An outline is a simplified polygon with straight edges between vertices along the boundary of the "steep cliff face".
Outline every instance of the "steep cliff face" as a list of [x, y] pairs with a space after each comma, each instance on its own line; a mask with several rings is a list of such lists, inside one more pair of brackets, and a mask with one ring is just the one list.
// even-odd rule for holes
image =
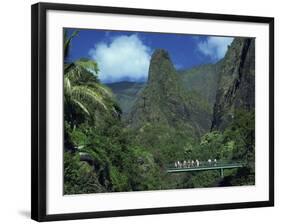
[[184, 70], [182, 70], [178, 72], [182, 83], [186, 89], [190, 91], [194, 91], [198, 93], [208, 102], [212, 108], [215, 102], [218, 83], [218, 74], [220, 69], [221, 61], [215, 64], [206, 64], [198, 66], [195, 67], [190, 69]]
[[129, 123], [131, 127], [140, 128], [146, 125], [159, 124], [173, 128], [183, 128], [190, 131], [190, 133], [196, 134], [200, 134], [210, 128], [210, 108], [202, 102], [202, 98], [201, 98], [195, 94], [188, 93], [180, 81], [180, 78], [171, 61], [169, 55], [165, 50], [160, 49], [155, 51], [152, 56], [149, 71], [148, 81], [146, 86], [139, 96], [135, 104], [129, 117]]
[[235, 117], [235, 113], [240, 110], [249, 111], [254, 109], [255, 105], [255, 38], [235, 38], [228, 50], [224, 59], [221, 64], [219, 75], [219, 80], [215, 103], [214, 108], [212, 126], [211, 130], [224, 130], [230, 123]]

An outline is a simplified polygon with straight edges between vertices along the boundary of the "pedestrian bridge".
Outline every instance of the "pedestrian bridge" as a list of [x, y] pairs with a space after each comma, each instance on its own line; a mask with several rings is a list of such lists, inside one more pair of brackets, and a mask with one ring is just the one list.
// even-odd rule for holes
[[224, 177], [224, 169], [230, 169], [241, 168], [244, 166], [240, 163], [222, 164], [221, 164], [217, 163], [219, 164], [215, 164], [196, 166], [189, 167], [173, 168], [169, 168], [167, 169], [167, 173], [173, 173], [190, 172], [204, 171], [211, 170], [219, 170], [222, 178]]

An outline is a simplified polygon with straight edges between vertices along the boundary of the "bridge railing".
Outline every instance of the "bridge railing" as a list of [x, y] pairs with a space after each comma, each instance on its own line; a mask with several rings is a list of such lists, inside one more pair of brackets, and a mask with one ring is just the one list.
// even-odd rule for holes
[[186, 164], [185, 167], [183, 164], [179, 167], [180, 166], [176, 167], [175, 164], [170, 164], [166, 167], [169, 169], [173, 169], [190, 168], [203, 168], [207, 167], [226, 166], [239, 166], [243, 165], [243, 163], [235, 161], [231, 162], [232, 161], [218, 161], [216, 162], [212, 161], [211, 163], [207, 161], [200, 161], [198, 166], [195, 162], [193, 165], [189, 164], [191, 165]]

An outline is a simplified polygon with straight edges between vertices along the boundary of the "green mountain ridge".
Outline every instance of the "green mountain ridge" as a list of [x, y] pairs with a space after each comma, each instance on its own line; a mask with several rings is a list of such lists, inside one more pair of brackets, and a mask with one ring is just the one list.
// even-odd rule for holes
[[236, 110], [244, 110], [249, 111], [254, 109], [255, 105], [255, 40], [252, 38], [235, 38], [233, 42], [222, 61], [221, 68], [219, 74], [218, 85], [218, 89], [216, 95], [216, 100], [214, 106], [213, 118], [212, 125], [212, 130], [224, 130], [231, 122], [234, 118]]
[[111, 83], [106, 84], [112, 91], [114, 93], [116, 100], [121, 108], [123, 113], [122, 116], [125, 117], [128, 115], [131, 110], [134, 103], [138, 95], [143, 89], [146, 84], [144, 83], [140, 83], [124, 81], [123, 82]]
[[[191, 96], [202, 102], [205, 106], [211, 108], [211, 113], [215, 100], [218, 83], [218, 72], [221, 62], [214, 64], [208, 64], [202, 65], [189, 69], [181, 70], [176, 72], [177, 76], [179, 77], [179, 81], [185, 90]], [[122, 117], [126, 119], [132, 109], [133, 106], [136, 101], [136, 99], [146, 87], [148, 83], [141, 83], [124, 81], [122, 82], [106, 84], [112, 91], [115, 96], [117, 101], [121, 108], [123, 112]]]
[[241, 185], [249, 184], [251, 185], [255, 183], [255, 38], [235, 38], [222, 61], [221, 68], [219, 74], [218, 88], [215, 101], [211, 131], [223, 133], [226, 139], [231, 139], [234, 144], [232, 150], [228, 152], [231, 156], [231, 161], [238, 161], [243, 163], [244, 167], [235, 174], [224, 179], [221, 184], [224, 185]]
[[201, 96], [212, 106], [214, 105], [216, 96], [216, 92], [218, 84], [218, 75], [221, 63], [221, 61], [217, 62], [219, 63], [213, 64], [206, 64], [194, 67], [190, 69], [187, 69], [178, 71], [181, 81], [186, 89], [190, 91], [194, 91]]
[[191, 135], [200, 135], [209, 129], [211, 118], [211, 108], [203, 102], [203, 99], [197, 94], [190, 92], [188, 92], [182, 84], [180, 78], [171, 61], [168, 52], [159, 48], [152, 54], [149, 70], [148, 80], [147, 84], [138, 97], [133, 107], [128, 119], [128, 122], [131, 127], [139, 128], [149, 124], [153, 125], [158, 124], [170, 127], [185, 129], [190, 132]]

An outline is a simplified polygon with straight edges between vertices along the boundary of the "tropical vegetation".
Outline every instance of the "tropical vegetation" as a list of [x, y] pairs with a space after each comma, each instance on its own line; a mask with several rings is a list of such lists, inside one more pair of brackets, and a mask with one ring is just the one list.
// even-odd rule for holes
[[[64, 194], [71, 194], [152, 190], [242, 185], [250, 185], [255, 183], [255, 116], [253, 107], [234, 106], [234, 102], [244, 100], [239, 94], [239, 89], [229, 97], [228, 87], [220, 91], [220, 80], [224, 80], [222, 69], [217, 73], [218, 64], [214, 69], [211, 64], [201, 70], [198, 81], [195, 76], [199, 71], [176, 71], [165, 52], [159, 50], [157, 59], [151, 62], [155, 69], [151, 71], [150, 78], [156, 80], [146, 84], [136, 84], [122, 83], [123, 87], [102, 84], [98, 78], [99, 68], [97, 62], [90, 59], [83, 58], [73, 61], [68, 58], [73, 38], [79, 38], [79, 30], [69, 34], [65, 28], [64, 36]], [[210, 158], [225, 162], [237, 162], [242, 163], [244, 167], [226, 171], [225, 177], [221, 178], [218, 171], [214, 171], [174, 174], [170, 174], [165, 171], [178, 160], [196, 159], [202, 161], [206, 161]], [[209, 81], [212, 74], [216, 74], [216, 83], [212, 80], [210, 86], [206, 84], [209, 91], [201, 91], [204, 74], [207, 67]], [[222, 104], [221, 99], [228, 93], [228, 103]], [[232, 52], [245, 42], [238, 40], [240, 44], [234, 44]], [[224, 126], [213, 123], [222, 118]], [[229, 88], [236, 79], [229, 81]], [[192, 80], [195, 85], [191, 86], [188, 80]], [[233, 53], [226, 56], [227, 62]], [[166, 84], [158, 86], [162, 82]], [[246, 98], [247, 102], [252, 99]], [[220, 113], [216, 112], [220, 108]]]

